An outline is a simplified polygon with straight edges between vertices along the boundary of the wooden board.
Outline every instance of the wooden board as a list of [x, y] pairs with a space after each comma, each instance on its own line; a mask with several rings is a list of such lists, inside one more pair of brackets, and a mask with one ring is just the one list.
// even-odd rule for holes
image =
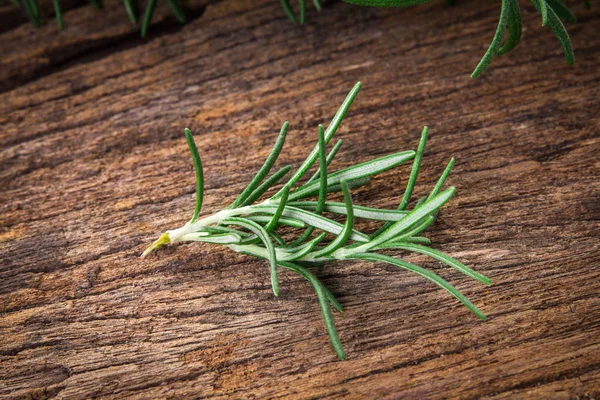
[[[576, 52], [577, 66], [568, 69], [556, 39], [529, 4], [523, 4], [525, 31], [521, 46], [496, 60], [479, 80], [468, 77], [492, 38], [499, 11], [498, 2], [462, 1], [449, 9], [441, 1], [403, 10], [374, 10], [331, 1], [320, 14], [310, 6], [305, 27], [289, 24], [277, 1], [190, 1], [190, 24], [180, 28], [160, 1], [150, 37], [143, 41], [125, 15], [121, 2], [108, 0], [102, 13], [82, 3], [69, 3], [62, 33], [48, 17], [38, 30], [7, 5], [2, 6], [1, 60], [0, 109], [0, 396], [13, 399], [70, 398], [406, 398], [591, 399], [600, 397], [600, 178], [600, 6], [588, 11], [575, 1], [580, 23], [568, 26]], [[415, 148], [423, 125], [432, 130], [416, 195], [429, 191], [451, 156], [458, 161], [449, 182], [458, 192], [429, 234], [435, 246], [494, 279], [494, 286], [483, 286], [434, 261], [407, 254], [405, 258], [430, 268], [454, 284], [490, 317], [482, 323], [438, 287], [403, 270], [361, 262], [332, 263], [316, 271], [347, 310], [334, 316], [349, 360], [338, 361], [329, 343], [313, 291], [298, 275], [281, 272], [282, 296], [273, 298], [266, 263], [207, 244], [171, 246], [143, 260], [138, 255], [161, 232], [184, 224], [193, 211], [193, 171], [182, 131], [191, 127], [203, 158], [207, 185], [204, 211], [215, 212], [243, 188], [269, 151], [283, 120], [291, 121], [288, 142], [278, 165], [299, 164], [315, 141], [317, 123], [327, 123], [352, 85], [360, 79], [365, 85], [338, 133], [345, 142], [335, 168], [395, 151]], [[408, 165], [376, 178], [369, 187], [352, 193], [358, 203], [395, 208], [408, 175]]]

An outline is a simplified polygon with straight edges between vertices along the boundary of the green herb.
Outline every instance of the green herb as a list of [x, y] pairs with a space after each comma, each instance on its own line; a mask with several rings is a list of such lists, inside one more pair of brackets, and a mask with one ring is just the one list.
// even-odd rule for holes
[[[522, 22], [520, 8], [517, 0], [501, 0], [501, 6], [499, 22], [490, 46], [471, 75], [474, 78], [479, 76], [489, 65], [496, 56], [504, 54], [511, 50], [519, 44], [522, 34]], [[558, 39], [563, 49], [568, 65], [574, 65], [574, 55], [570, 38], [561, 20], [571, 23], [575, 23], [577, 19], [571, 10], [560, 0], [530, 0], [542, 17], [542, 26], [549, 26]], [[345, 2], [357, 5], [375, 7], [400, 7], [411, 6], [429, 2], [432, 0], [344, 0]], [[284, 12], [293, 23], [304, 24], [306, 12], [306, 0], [298, 0], [299, 19], [289, 0], [280, 0]], [[22, 1], [23, 9], [36, 28], [40, 26], [40, 19], [39, 10], [36, 0], [10, 0], [18, 7]], [[150, 26], [156, 5], [156, 0], [148, 0], [141, 25], [141, 36], [146, 37]], [[178, 0], [166, 0], [176, 18], [181, 24], [185, 24], [187, 20], [185, 13]], [[123, 0], [125, 9], [132, 24], [137, 24], [137, 15], [132, 0]], [[60, 29], [64, 28], [60, 0], [53, 0], [53, 4], [57, 22]], [[319, 12], [322, 8], [321, 0], [312, 0], [315, 7]], [[102, 7], [97, 0], [89, 0], [92, 5], [98, 9]], [[589, 0], [583, 0], [583, 4], [588, 10], [591, 6]], [[505, 30], [509, 32], [507, 40], [503, 43]], [[447, 5], [452, 5], [454, 1], [446, 0]]]
[[[202, 204], [204, 183], [201, 160], [190, 130], [185, 129], [185, 136], [191, 152], [196, 173], [196, 206], [191, 220], [180, 228], [168, 231], [143, 252], [142, 257], [165, 244], [190, 241], [224, 245], [237, 252], [268, 260], [273, 293], [279, 296], [278, 268], [293, 270], [308, 280], [315, 290], [332, 344], [340, 360], [346, 357], [336, 330], [330, 304], [340, 311], [342, 307], [332, 294], [306, 266], [311, 265], [318, 266], [327, 261], [356, 259], [390, 264], [413, 272], [433, 282], [453, 295], [478, 317], [485, 320], [484, 314], [450, 284], [434, 273], [414, 264], [382, 254], [384, 250], [395, 249], [426, 255], [447, 265], [480, 282], [491, 284], [490, 280], [447, 255], [429, 247], [430, 241], [420, 235], [432, 224], [441, 207], [451, 199], [455, 191], [453, 187], [440, 191], [453, 164], [452, 160], [429, 195], [419, 200], [412, 209], [408, 209], [425, 148], [428, 129], [424, 129], [417, 151], [403, 151], [333, 172], [328, 172], [328, 166], [339, 149], [341, 141], [336, 144], [327, 157], [325, 150], [362, 86], [359, 81], [350, 92], [326, 129], [319, 125], [317, 144], [299, 168], [274, 195], [259, 203], [254, 202], [292, 169], [288, 165], [271, 175], [277, 179], [266, 178], [283, 148], [289, 124], [285, 121], [273, 149], [254, 178], [230, 206], [212, 215], [198, 219]], [[398, 209], [379, 209], [353, 205], [350, 188], [368, 184], [371, 177], [413, 159], [412, 171], [403, 197]], [[354, 227], [357, 218], [386, 222], [384, 228], [369, 236]], [[277, 230], [283, 225], [306, 229], [291, 243], [286, 243]], [[298, 183], [319, 159], [318, 173], [302, 185]], [[330, 202], [326, 200], [327, 192], [343, 192], [344, 202]], [[346, 215], [343, 225], [322, 213]], [[317, 201], [305, 200], [316, 195]], [[314, 230], [320, 232], [313, 237]]]
[[[496, 56], [504, 54], [511, 50], [519, 44], [522, 34], [522, 19], [518, 0], [501, 0], [501, 6], [499, 22], [490, 46], [471, 75], [472, 79], [478, 77], [489, 65]], [[560, 0], [531, 0], [531, 2], [540, 13], [542, 17], [542, 26], [549, 26], [557, 38], [564, 52], [567, 63], [571, 67], [574, 63], [574, 54], [570, 38], [561, 20], [572, 23], [577, 21], [576, 17], [566, 5]], [[363, 6], [380, 7], [402, 7], [416, 5], [432, 1], [430, 0], [343, 0], [349, 3]], [[590, 8], [589, 0], [582, 1], [586, 8]], [[505, 31], [508, 31], [508, 37], [503, 44]]]
[[[156, 4], [156, 0], [148, 0], [143, 20], [142, 19], [141, 36], [144, 37], [147, 35], [148, 29], [152, 19]], [[167, 3], [171, 9], [176, 18], [181, 24], [185, 24], [187, 21], [185, 14], [178, 1], [179, 0], [167, 0]]]
[[[293, 23], [297, 23], [296, 15], [289, 0], [280, 0], [282, 7], [284, 11], [288, 17]], [[299, 0], [299, 4], [300, 24], [304, 24], [305, 20], [306, 6], [306, 0]], [[323, 8], [322, 7], [320, 0], [313, 0], [313, 3], [316, 9], [319, 11]]]

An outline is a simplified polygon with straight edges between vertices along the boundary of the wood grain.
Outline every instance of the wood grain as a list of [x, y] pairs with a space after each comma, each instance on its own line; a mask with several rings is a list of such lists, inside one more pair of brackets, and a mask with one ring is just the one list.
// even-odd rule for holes
[[[494, 2], [463, 1], [449, 8], [438, 2], [402, 10], [373, 10], [331, 1], [320, 14], [310, 7], [306, 26], [291, 26], [276, 1], [191, 1], [191, 23], [180, 28], [161, 3], [149, 39], [139, 40], [137, 28], [130, 26], [120, 2], [106, 1], [103, 13], [73, 1], [65, 15], [66, 30], [60, 32], [48, 17], [37, 30], [4, 5], [0, 16], [14, 16], [1, 32], [0, 109], [0, 397], [13, 399], [271, 398], [407, 398], [591, 399], [600, 397], [600, 178], [600, 37], [597, 33], [600, 7], [587, 12], [576, 2], [580, 23], [568, 26], [576, 52], [577, 66], [568, 69], [554, 36], [540, 25], [540, 16], [524, 3], [524, 42], [514, 51], [495, 60], [479, 80], [468, 78], [492, 37], [499, 10]], [[423, 125], [429, 125], [431, 134], [416, 195], [431, 188], [450, 156], [458, 161], [449, 182], [459, 190], [429, 235], [435, 246], [494, 279], [488, 288], [423, 257], [404, 255], [450, 280], [490, 317], [482, 323], [436, 286], [404, 271], [364, 262], [333, 263], [316, 271], [347, 309], [335, 317], [349, 360], [337, 362], [325, 332], [314, 293], [300, 277], [281, 271], [282, 296], [273, 298], [266, 263], [213, 246], [173, 245], [142, 261], [138, 254], [162, 231], [183, 225], [193, 210], [193, 173], [182, 132], [191, 127], [203, 158], [206, 180], [205, 212], [214, 212], [239, 192], [268, 153], [283, 120], [292, 122], [287, 145], [278, 165], [299, 164], [315, 140], [317, 123], [327, 123], [349, 89], [360, 79], [364, 86], [338, 134], [345, 141], [336, 168], [394, 151], [415, 148]], [[405, 166], [374, 180], [368, 188], [352, 193], [358, 203], [395, 207], [409, 170]]]

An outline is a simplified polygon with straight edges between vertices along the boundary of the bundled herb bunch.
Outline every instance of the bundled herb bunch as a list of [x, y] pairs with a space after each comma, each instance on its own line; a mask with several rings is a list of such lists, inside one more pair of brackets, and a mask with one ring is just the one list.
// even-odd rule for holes
[[[494, 57], [507, 53], [519, 44], [522, 34], [522, 21], [520, 7], [518, 0], [500, 0], [501, 8], [499, 22], [491, 44], [471, 75], [474, 78], [480, 75], [489, 65]], [[562, 21], [574, 23], [578, 20], [573, 13], [562, 0], [530, 0], [534, 7], [540, 12], [542, 19], [542, 25], [550, 27], [563, 49], [568, 65], [574, 65], [574, 55], [571, 41]], [[406, 7], [430, 2], [432, 0], [344, 0], [345, 2], [357, 5], [375, 7]], [[293, 23], [304, 23], [307, 7], [306, 0], [298, 0], [299, 17], [297, 17], [290, 0], [280, 0], [283, 10]], [[35, 26], [40, 26], [40, 13], [36, 0], [10, 0], [17, 6], [22, 5], [26, 13]], [[142, 38], [146, 36], [151, 23], [157, 0], [148, 0], [141, 26], [141, 32]], [[178, 0], [166, 0], [177, 20], [184, 25], [187, 21], [185, 13]], [[125, 9], [132, 23], [137, 24], [137, 16], [133, 0], [123, 0]], [[63, 21], [60, 0], [53, 0], [53, 4], [57, 22], [60, 28], [63, 29]], [[314, 5], [317, 10], [322, 10], [321, 0], [313, 0]], [[89, 0], [97, 9], [102, 8], [98, 0]], [[582, 0], [587, 9], [591, 8], [589, 0]], [[504, 42], [505, 31], [509, 32], [508, 37]], [[452, 4], [453, 0], [447, 0], [447, 4]]]
[[[400, 250], [424, 254], [449, 266], [480, 282], [491, 284], [490, 280], [447, 255], [430, 247], [431, 241], [421, 234], [434, 222], [441, 207], [453, 197], [456, 188], [441, 190], [454, 162], [452, 158], [435, 186], [428, 195], [418, 200], [411, 210], [409, 206], [424, 152], [428, 131], [425, 126], [416, 151], [405, 151], [389, 155], [333, 172], [327, 169], [343, 143], [340, 139], [326, 155], [326, 148], [362, 86], [359, 81], [350, 92], [326, 129], [322, 125], [318, 126], [317, 144], [299, 168], [288, 179], [284, 179], [292, 170], [292, 166], [285, 166], [267, 177], [283, 147], [289, 124], [284, 122], [274, 147], [261, 168], [244, 190], [228, 207], [209, 216], [199, 219], [203, 198], [204, 181], [201, 160], [190, 130], [185, 129], [185, 136], [192, 155], [196, 176], [196, 205], [192, 218], [183, 226], [165, 233], [143, 252], [142, 257], [165, 244], [183, 242], [199, 242], [224, 245], [236, 252], [268, 260], [272, 288], [275, 295], [279, 295], [278, 269], [283, 268], [296, 272], [308, 280], [316, 292], [331, 342], [339, 358], [346, 359], [335, 327], [330, 305], [341, 312], [343, 307], [308, 267], [336, 260], [361, 260], [387, 263], [413, 272], [433, 282], [453, 295], [478, 317], [485, 320], [485, 315], [449, 283], [431, 271], [403, 260], [384, 254], [385, 250]], [[353, 204], [350, 189], [368, 184], [371, 177], [412, 159], [412, 169], [402, 199], [397, 209], [378, 209]], [[359, 218], [383, 222], [382, 227], [370, 235], [355, 229], [355, 220]], [[328, 193], [342, 191], [344, 202], [331, 202], [326, 199]], [[266, 200], [258, 202], [260, 198], [283, 179], [283, 186]], [[318, 160], [318, 171], [303, 183], [298, 183]], [[289, 233], [281, 235], [281, 227], [294, 228], [301, 230], [290, 240]], [[323, 214], [345, 215], [343, 225]]]

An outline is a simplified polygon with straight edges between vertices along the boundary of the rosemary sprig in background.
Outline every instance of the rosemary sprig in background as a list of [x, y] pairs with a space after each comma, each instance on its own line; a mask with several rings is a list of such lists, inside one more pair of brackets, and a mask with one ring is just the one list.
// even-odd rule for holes
[[[501, 0], [499, 21], [490, 46], [472, 73], [470, 77], [478, 77], [489, 65], [496, 56], [505, 54], [516, 47], [520, 42], [523, 30], [520, 6], [518, 0]], [[542, 16], [542, 26], [548, 26], [556, 36], [564, 52], [567, 64], [572, 66], [574, 62], [574, 54], [571, 41], [563, 22], [574, 23], [578, 20], [574, 14], [562, 0], [529, 0]], [[343, 0], [348, 3], [357, 5], [373, 7], [404, 7], [417, 5], [429, 2], [432, 0]], [[306, 7], [306, 0], [299, 0], [298, 5], [299, 11], [297, 16], [289, 0], [280, 0], [283, 10], [292, 22], [301, 24], [305, 23]], [[28, 17], [36, 27], [40, 27], [40, 14], [37, 0], [10, 0], [16, 5], [22, 5], [24, 10]], [[156, 0], [148, 0], [145, 9], [141, 25], [141, 34], [144, 38], [148, 32], [156, 5]], [[178, 0], [166, 0], [176, 18], [180, 23], [185, 24], [187, 20], [185, 13]], [[132, 24], [137, 24], [137, 14], [132, 0], [123, 0], [125, 9]], [[58, 26], [63, 29], [63, 21], [60, 0], [52, 0]], [[315, 7], [319, 12], [322, 8], [321, 0], [312, 0]], [[102, 5], [96, 0], [89, 0], [96, 8], [100, 9]], [[586, 8], [590, 8], [590, 0], [582, 0]], [[454, 1], [447, 0], [450, 6]], [[504, 41], [505, 32], [509, 33]]]
[[[166, 232], [142, 253], [143, 257], [165, 244], [181, 242], [200, 242], [224, 245], [237, 252], [265, 259], [269, 262], [272, 288], [275, 295], [280, 295], [278, 269], [283, 268], [294, 271], [308, 280], [315, 290], [331, 342], [340, 360], [346, 357], [336, 330], [330, 304], [340, 312], [344, 309], [333, 295], [307, 267], [311, 265], [318, 266], [328, 261], [341, 260], [361, 260], [386, 263], [415, 273], [433, 282], [450, 293], [482, 320], [486, 316], [453, 286], [431, 271], [403, 260], [384, 254], [384, 250], [400, 250], [424, 254], [449, 266], [480, 282], [492, 284], [488, 278], [472, 270], [453, 258], [430, 247], [431, 241], [421, 234], [434, 222], [441, 207], [453, 197], [456, 188], [442, 189], [454, 163], [452, 158], [435, 186], [428, 195], [418, 200], [412, 209], [408, 209], [421, 164], [428, 133], [427, 126], [423, 130], [417, 151], [403, 151], [333, 172], [327, 169], [342, 144], [340, 139], [327, 155], [326, 148], [361, 88], [359, 81], [349, 93], [327, 128], [319, 125], [316, 145], [301, 165], [276, 193], [260, 203], [255, 202], [292, 170], [291, 166], [283, 167], [267, 178], [284, 145], [289, 123], [284, 123], [273, 149], [256, 175], [238, 197], [226, 208], [212, 215], [199, 219], [203, 200], [204, 184], [202, 163], [190, 130], [185, 129], [185, 136], [192, 155], [196, 174], [196, 206], [191, 220], [180, 228]], [[397, 209], [379, 209], [354, 205], [349, 189], [369, 184], [370, 177], [412, 160], [412, 169], [402, 199]], [[369, 235], [355, 229], [355, 220], [359, 218], [385, 222], [380, 229]], [[305, 230], [291, 240], [280, 229], [284, 226]], [[304, 183], [298, 184], [318, 159], [319, 166], [318, 172]], [[327, 193], [342, 191], [344, 202], [328, 202]], [[345, 222], [341, 224], [322, 213], [345, 215]], [[316, 196], [316, 201], [307, 199]]]
[[[470, 76], [476, 78], [488, 67], [494, 57], [507, 53], [518, 45], [522, 36], [522, 18], [518, 0], [501, 0], [501, 6], [499, 22], [490, 46]], [[542, 16], [542, 26], [548, 26], [556, 36], [563, 50], [568, 65], [574, 65], [574, 55], [571, 40], [561, 20], [571, 23], [577, 22], [577, 18], [562, 0], [529, 0]], [[363, 6], [378, 7], [405, 7], [425, 3], [432, 0], [343, 0], [349, 3]], [[582, 0], [588, 10], [591, 6], [589, 0]], [[506, 30], [509, 34], [505, 42], [504, 38]]]

